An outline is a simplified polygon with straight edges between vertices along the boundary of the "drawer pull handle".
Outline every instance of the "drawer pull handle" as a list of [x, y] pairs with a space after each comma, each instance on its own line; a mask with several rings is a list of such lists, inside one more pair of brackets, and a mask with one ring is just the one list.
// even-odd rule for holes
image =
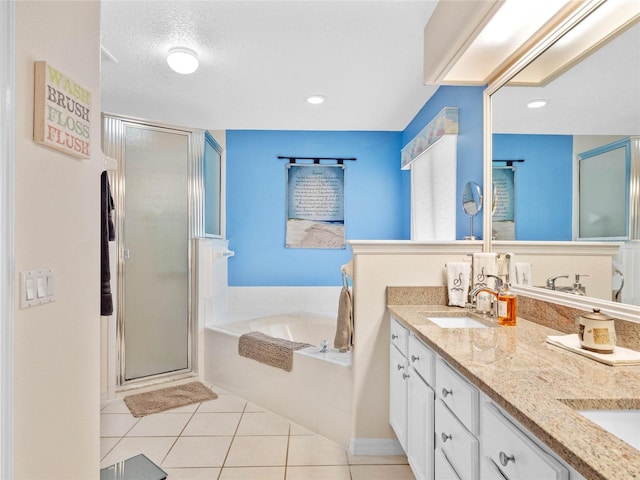
[[445, 399], [448, 395], [452, 395], [453, 394], [452, 390], [447, 390], [446, 388], [442, 388], [442, 394]]
[[418, 361], [419, 359], [419, 357], [417, 356], [412, 355], [411, 357], [411, 361], [414, 362]]
[[448, 435], [443, 432], [441, 434], [441, 438], [443, 443], [444, 443], [448, 442], [446, 441], [452, 439], [452, 436], [450, 435]]
[[397, 370], [399, 371], [403, 369], [404, 369], [404, 365], [400, 364], [397, 364]]
[[392, 340], [398, 339], [398, 335], [394, 334], [392, 334], [391, 337]]
[[406, 373], [403, 373], [402, 376], [405, 381], [408, 377], [409, 378], [410, 375]]
[[499, 459], [501, 464], [506, 467], [510, 461], [515, 463], [515, 459], [513, 455], [509, 456], [502, 451], [500, 451], [499, 455]]

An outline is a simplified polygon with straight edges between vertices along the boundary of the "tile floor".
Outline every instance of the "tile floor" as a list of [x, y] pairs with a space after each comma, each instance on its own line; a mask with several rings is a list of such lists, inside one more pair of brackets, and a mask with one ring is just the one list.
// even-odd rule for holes
[[404, 456], [352, 456], [342, 447], [235, 395], [213, 386], [218, 399], [139, 418], [132, 417], [123, 400], [112, 401], [101, 410], [101, 468], [142, 453], [167, 472], [169, 480], [415, 480]]

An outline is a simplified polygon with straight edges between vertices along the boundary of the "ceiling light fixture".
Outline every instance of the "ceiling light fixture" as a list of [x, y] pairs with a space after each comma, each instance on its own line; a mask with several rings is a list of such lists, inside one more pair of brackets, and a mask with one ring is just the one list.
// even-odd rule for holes
[[527, 107], [533, 109], [535, 109], [543, 107], [547, 105], [547, 100], [538, 99], [540, 100], [535, 100], [528, 103], [527, 102]]
[[325, 97], [321, 95], [312, 95], [307, 98], [307, 102], [311, 104], [320, 104], [324, 102], [325, 101]]
[[190, 74], [196, 71], [199, 65], [197, 54], [193, 51], [189, 49], [181, 47], [176, 48], [171, 48], [167, 57], [167, 62], [171, 69], [180, 74]]

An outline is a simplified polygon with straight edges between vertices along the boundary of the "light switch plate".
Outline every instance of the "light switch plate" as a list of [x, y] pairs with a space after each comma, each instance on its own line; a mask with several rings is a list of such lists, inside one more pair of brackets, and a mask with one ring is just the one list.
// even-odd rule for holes
[[20, 308], [24, 309], [40, 305], [51, 303], [55, 301], [55, 272], [51, 269], [41, 269], [37, 270], [27, 271], [20, 272]]

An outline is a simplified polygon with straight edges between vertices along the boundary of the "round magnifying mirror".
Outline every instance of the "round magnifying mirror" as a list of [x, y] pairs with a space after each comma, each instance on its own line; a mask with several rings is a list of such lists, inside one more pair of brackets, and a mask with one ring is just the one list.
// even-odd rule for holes
[[463, 189], [462, 204], [464, 212], [469, 216], [470, 228], [470, 235], [463, 238], [466, 240], [475, 240], [476, 238], [473, 234], [473, 218], [479, 213], [482, 208], [483, 200], [483, 196], [479, 185], [475, 182], [468, 182]]

